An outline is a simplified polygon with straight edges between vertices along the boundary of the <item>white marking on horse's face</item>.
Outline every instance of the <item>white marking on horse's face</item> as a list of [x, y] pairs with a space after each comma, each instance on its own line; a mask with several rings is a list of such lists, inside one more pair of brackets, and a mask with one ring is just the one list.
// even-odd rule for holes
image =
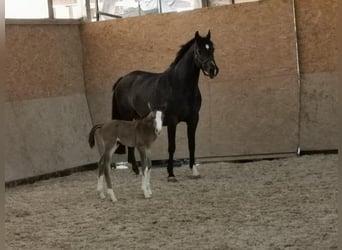
[[162, 129], [162, 113], [161, 111], [157, 111], [156, 114], [156, 119], [155, 117], [156, 125], [156, 129], [155, 127], [157, 134], [161, 134], [160, 133]]
[[205, 47], [208, 51], [210, 48], [209, 44], [205, 44]]

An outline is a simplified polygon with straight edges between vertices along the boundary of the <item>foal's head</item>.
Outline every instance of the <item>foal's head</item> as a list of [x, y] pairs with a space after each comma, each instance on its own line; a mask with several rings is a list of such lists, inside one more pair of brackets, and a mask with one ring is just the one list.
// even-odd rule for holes
[[156, 135], [160, 135], [162, 128], [164, 112], [166, 108], [166, 105], [164, 105], [160, 107], [154, 107], [152, 108], [150, 103], [148, 103], [148, 107], [150, 111], [150, 112], [143, 120], [148, 123], [149, 123], [154, 127], [154, 131]]
[[210, 38], [211, 37], [210, 30], [209, 30], [207, 35], [205, 37], [201, 37], [198, 32], [198, 30], [195, 34], [195, 46], [194, 50], [195, 62], [197, 66], [201, 69], [204, 74], [205, 75], [211, 77], [209, 78], [213, 78], [218, 75], [219, 69], [215, 63], [214, 54], [214, 47], [213, 43]]

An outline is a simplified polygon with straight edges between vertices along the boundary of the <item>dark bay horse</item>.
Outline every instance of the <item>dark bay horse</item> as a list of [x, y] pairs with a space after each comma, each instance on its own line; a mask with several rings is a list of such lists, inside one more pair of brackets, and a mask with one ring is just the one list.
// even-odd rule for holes
[[[201, 95], [198, 84], [200, 71], [206, 76], [213, 78], [218, 74], [219, 70], [214, 59], [214, 45], [210, 38], [210, 29], [208, 33], [205, 37], [200, 36], [197, 30], [193, 39], [192, 39], [182, 46], [175, 59], [167, 69], [161, 73], [154, 73], [139, 71], [132, 72], [120, 78], [113, 86], [112, 119], [132, 120], [139, 117], [146, 115], [149, 111], [147, 104], [149, 102], [154, 106], [161, 106], [166, 105], [165, 116], [162, 125], [167, 126], [169, 159], [167, 168], [169, 181], [176, 181], [173, 169], [173, 160], [176, 144], [175, 145], [176, 127], [179, 122], [185, 122], [187, 125], [187, 131], [189, 154], [189, 163], [193, 176], [200, 177], [195, 165], [195, 134], [199, 118], [199, 112], [201, 105]], [[134, 148], [128, 146], [128, 160], [132, 165], [132, 169], [138, 174], [138, 170], [134, 154]], [[124, 149], [121, 145], [115, 153], [124, 153]]]

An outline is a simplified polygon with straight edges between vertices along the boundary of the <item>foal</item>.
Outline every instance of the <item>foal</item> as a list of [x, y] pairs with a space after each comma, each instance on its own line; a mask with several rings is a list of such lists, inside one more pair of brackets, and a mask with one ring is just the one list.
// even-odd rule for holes
[[[160, 134], [162, 127], [162, 118], [163, 112], [159, 110], [155, 111], [152, 111], [144, 118], [140, 120], [129, 121], [119, 120], [112, 120], [103, 124], [95, 125], [91, 130], [89, 136], [89, 144], [92, 149], [95, 144], [95, 133], [98, 129], [99, 133], [98, 141], [104, 148], [104, 152], [101, 157], [99, 162], [99, 166], [97, 190], [101, 198], [104, 199], [105, 195], [103, 191], [103, 178], [104, 176], [107, 186], [107, 192], [113, 202], [118, 201], [113, 191], [109, 172], [112, 155], [118, 146], [118, 143], [131, 147], [136, 147], [139, 152], [142, 165], [142, 188], [145, 198], [150, 198], [152, 194], [150, 183], [151, 166], [152, 166], [150, 157], [151, 155], [150, 147]], [[151, 110], [150, 105], [148, 105], [150, 109]]]

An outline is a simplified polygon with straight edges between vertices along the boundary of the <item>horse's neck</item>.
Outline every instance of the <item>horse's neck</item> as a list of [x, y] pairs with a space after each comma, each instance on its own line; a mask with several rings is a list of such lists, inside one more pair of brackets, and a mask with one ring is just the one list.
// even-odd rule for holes
[[185, 53], [185, 54], [181, 60], [173, 67], [173, 73], [177, 75], [179, 79], [173, 84], [177, 84], [177, 87], [189, 88], [193, 88], [197, 86], [199, 78], [200, 70], [198, 66], [196, 66], [194, 57], [193, 46]]

